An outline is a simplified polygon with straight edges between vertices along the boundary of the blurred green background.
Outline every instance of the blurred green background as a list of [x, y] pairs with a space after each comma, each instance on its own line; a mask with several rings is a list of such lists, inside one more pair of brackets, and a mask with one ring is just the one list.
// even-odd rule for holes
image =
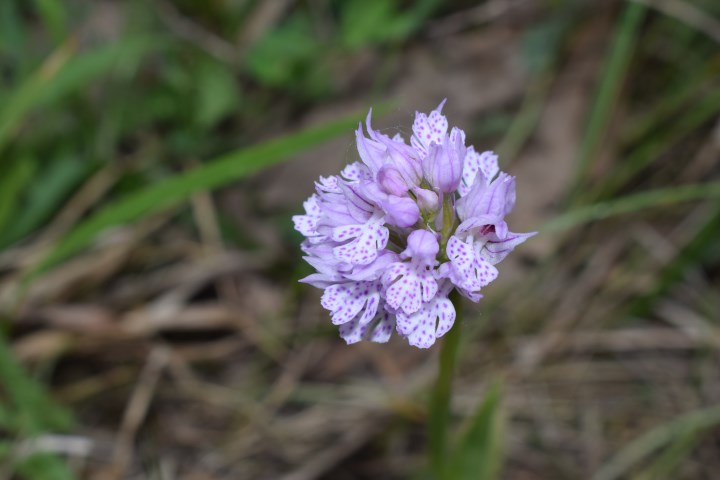
[[499, 152], [502, 169], [518, 177], [518, 202], [510, 228], [541, 231], [508, 262], [479, 305], [466, 305], [466, 328], [453, 412], [459, 430], [489, 389], [481, 415], [493, 416], [493, 428], [476, 439], [477, 452], [494, 467], [460, 472], [461, 478], [554, 479], [717, 479], [720, 463], [720, 3], [715, 0], [488, 0], [484, 1], [284, 0], [135, 0], [0, 0], [0, 479], [423, 479], [427, 388], [433, 377], [436, 351], [419, 351], [394, 338], [388, 345], [344, 345], [318, 302], [319, 292], [296, 281], [308, 273], [290, 217], [300, 212], [317, 176], [333, 174], [354, 158], [353, 128], [372, 105], [377, 128], [408, 134], [414, 111], [430, 111], [445, 97], [449, 122], [467, 130], [469, 144]]

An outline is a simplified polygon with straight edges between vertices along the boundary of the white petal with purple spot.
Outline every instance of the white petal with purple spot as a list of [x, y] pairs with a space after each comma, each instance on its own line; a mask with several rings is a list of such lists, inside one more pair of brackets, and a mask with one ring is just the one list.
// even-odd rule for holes
[[432, 271], [421, 265], [398, 262], [390, 266], [383, 277], [383, 282], [386, 286], [386, 301], [392, 308], [401, 310], [406, 314], [411, 314], [417, 312], [423, 303], [433, 298], [437, 291], [437, 284]]
[[451, 262], [452, 266], [450, 278], [456, 286], [470, 292], [476, 292], [493, 281], [497, 277], [498, 273], [497, 269], [490, 263], [483, 258], [480, 253], [476, 251], [472, 244], [464, 242], [454, 236], [448, 242], [446, 253]]
[[461, 197], [465, 196], [470, 190], [478, 174], [481, 175], [482, 181], [488, 186], [499, 171], [498, 162], [498, 157], [491, 151], [486, 151], [481, 153], [477, 153], [473, 146], [468, 147], [464, 162], [462, 178], [458, 191]]
[[431, 301], [423, 305], [422, 309], [412, 315], [408, 316], [400, 313], [397, 316], [397, 329], [399, 333], [407, 338], [410, 344], [419, 348], [428, 348], [434, 344], [436, 340], [447, 332], [454, 324], [456, 313], [451, 301], [446, 297], [442, 296], [438, 296]]
[[363, 312], [358, 321], [364, 325], [371, 321], [377, 313], [380, 299], [380, 284], [377, 282], [347, 282], [349, 283], [336, 284], [326, 288], [321, 298], [321, 305], [326, 309], [332, 312], [331, 316], [333, 324], [339, 325], [344, 324], [353, 320], [362, 312]]
[[366, 265], [372, 262], [377, 258], [379, 249], [380, 250], [386, 247], [389, 236], [389, 232], [387, 228], [382, 225], [382, 220], [377, 221], [372, 221], [362, 225], [357, 224], [344, 226], [333, 229], [332, 236], [333, 240], [337, 242], [349, 241], [347, 243], [336, 247], [332, 250], [337, 259], [356, 265]]
[[415, 119], [413, 125], [413, 135], [411, 138], [411, 145], [423, 156], [427, 155], [430, 147], [433, 143], [438, 144], [442, 144], [447, 133], [448, 123], [447, 118], [440, 113], [444, 104], [444, 100], [436, 109], [431, 112], [429, 116], [423, 113], [416, 112]]
[[385, 312], [380, 318], [378, 322], [374, 327], [369, 335], [368, 340], [377, 343], [384, 343], [388, 342], [392, 334], [393, 329], [395, 325], [395, 316], [387, 312]]
[[307, 237], [318, 235], [317, 228], [322, 212], [318, 195], [313, 194], [303, 204], [307, 215], [296, 215], [292, 217], [295, 229], [302, 234]]

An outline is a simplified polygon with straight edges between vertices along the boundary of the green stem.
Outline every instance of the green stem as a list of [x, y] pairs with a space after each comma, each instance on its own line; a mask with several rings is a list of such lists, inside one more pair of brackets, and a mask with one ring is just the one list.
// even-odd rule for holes
[[445, 253], [445, 248], [455, 228], [455, 217], [454, 194], [446, 193], [443, 198], [443, 203], [442, 212], [443, 224], [441, 232], [440, 246], [441, 258]]
[[429, 414], [428, 429], [430, 466], [435, 479], [441, 480], [447, 467], [447, 432], [450, 419], [450, 406], [453, 378], [461, 335], [461, 324], [459, 306], [459, 295], [454, 291], [449, 295], [456, 308], [457, 315], [453, 327], [445, 335], [443, 339], [439, 359], [439, 370], [436, 384], [432, 395]]

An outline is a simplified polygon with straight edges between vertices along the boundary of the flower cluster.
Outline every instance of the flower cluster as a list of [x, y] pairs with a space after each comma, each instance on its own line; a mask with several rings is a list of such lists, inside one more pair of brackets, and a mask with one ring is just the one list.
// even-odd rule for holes
[[491, 152], [477, 153], [472, 146], [466, 148], [464, 131], [456, 127], [448, 132], [448, 121], [441, 113], [444, 101], [430, 114], [416, 113], [409, 145], [398, 135], [391, 137], [372, 129], [368, 113], [365, 133], [361, 123], [356, 132], [357, 148], [361, 161], [348, 165], [339, 176], [320, 177], [315, 192], [304, 204], [306, 214], [293, 217], [295, 227], [306, 239], [302, 245], [306, 261], [318, 271], [301, 280], [324, 290], [321, 301], [323, 307], [330, 311], [332, 322], [339, 327], [341, 337], [349, 344], [365, 339], [375, 342], [387, 342], [394, 329], [416, 347], [428, 348], [453, 326], [456, 310], [447, 295], [454, 289], [476, 303], [482, 297], [480, 290], [498, 277], [496, 266], [518, 245], [535, 233], [511, 233], [503, 218], [513, 209], [515, 201], [515, 178], [499, 171], [496, 155]]

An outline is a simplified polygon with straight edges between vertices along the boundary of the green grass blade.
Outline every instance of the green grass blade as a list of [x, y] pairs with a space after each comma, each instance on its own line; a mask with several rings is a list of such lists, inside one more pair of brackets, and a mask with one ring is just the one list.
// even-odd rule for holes
[[577, 208], [557, 217], [539, 228], [540, 231], [556, 231], [563, 230], [594, 221], [602, 220], [610, 217], [634, 212], [646, 209], [697, 200], [720, 198], [720, 182], [709, 182], [702, 184], [695, 184], [648, 191], [623, 197], [613, 200], [601, 202], [585, 207]]
[[[0, 405], [0, 429], [20, 439], [30, 439], [46, 431], [67, 430], [73, 423], [70, 414], [63, 408], [53, 402], [41, 386], [30, 377], [15, 360], [4, 338], [0, 335], [0, 382], [5, 398]], [[19, 473], [21, 478], [36, 480], [72, 480], [74, 477], [61, 460], [55, 454], [39, 453], [18, 460], [12, 467], [12, 471]], [[0, 464], [11, 465], [14, 461], [12, 452], [14, 448], [10, 442], [1, 442], [0, 447]]]
[[361, 118], [357, 113], [332, 123], [314, 128], [225, 155], [212, 161], [128, 195], [108, 205], [78, 225], [59, 241], [55, 247], [32, 272], [31, 276], [46, 270], [90, 244], [98, 234], [110, 227], [125, 224], [176, 205], [186, 200], [195, 193], [218, 188], [240, 179], [267, 167], [281, 162], [298, 153], [351, 130]]
[[664, 123], [669, 123], [677, 118], [687, 106], [695, 103], [703, 107], [708, 92], [712, 92], [714, 83], [720, 71], [720, 59], [715, 59], [686, 73], [686, 77], [683, 82], [673, 86], [658, 95], [658, 100], [644, 111], [630, 120], [626, 129], [620, 132], [622, 145], [633, 145], [641, 142], [648, 137]]
[[[93, 167], [93, 165], [81, 158], [62, 156], [55, 157], [34, 176], [33, 183], [25, 190], [22, 213], [0, 230], [0, 248], [3, 248], [22, 238], [44, 224], [66, 197], [88, 174]], [[0, 227], [4, 225], [2, 221], [2, 202], [0, 202]], [[4, 196], [0, 190], [0, 197]]]
[[548, 71], [543, 74], [539, 75], [529, 90], [518, 113], [514, 118], [509, 128], [497, 148], [498, 155], [504, 165], [506, 165], [513, 161], [521, 151], [536, 129], [552, 85], [553, 75]]
[[74, 480], [74, 476], [61, 459], [54, 455], [45, 453], [39, 453], [30, 456], [20, 461], [15, 467], [22, 478], [29, 480]]
[[61, 0], [35, 0], [35, 5], [44, 26], [48, 31], [53, 39], [58, 43], [67, 36], [67, 17], [65, 9]]
[[134, 37], [82, 54], [73, 56], [74, 46], [73, 42], [68, 42], [59, 47], [34, 73], [13, 91], [6, 94], [6, 102], [0, 106], [0, 153], [6, 147], [11, 137], [27, 114], [35, 109], [53, 102], [74, 91], [80, 90], [99, 77], [109, 72], [120, 62], [133, 62], [165, 43], [152, 38]]
[[635, 476], [634, 480], [652, 480], [673, 479], [677, 478], [676, 471], [692, 452], [700, 439], [698, 432], [693, 431], [679, 434], [665, 450], [649, 467], [645, 469], [639, 474]]
[[627, 72], [634, 50], [635, 41], [646, 10], [644, 6], [635, 2], [629, 2], [625, 8], [616, 31], [610, 51], [590, 112], [586, 129], [581, 143], [578, 162], [578, 170], [576, 176], [576, 185], [580, 188], [591, 167], [599, 146], [601, 142]]
[[13, 215], [20, 211], [18, 208], [19, 198], [23, 190], [31, 180], [35, 169], [35, 165], [31, 158], [21, 158], [17, 161], [13, 162], [7, 166], [3, 176], [0, 179], [0, 232], [4, 232]]
[[490, 388], [475, 414], [471, 419], [466, 432], [458, 445], [451, 463], [449, 479], [456, 480], [490, 480], [498, 478], [502, 463], [502, 455], [504, 420], [501, 402], [501, 388], [499, 384], [494, 384]]
[[12, 418], [12, 414], [9, 407], [5, 404], [0, 401], [0, 429], [7, 430], [13, 425]]
[[21, 2], [18, 0], [5, 0], [0, 2], [0, 52], [11, 57], [22, 64], [24, 53], [23, 46], [27, 44], [27, 37], [26, 24], [22, 20], [22, 13], [20, 7]]
[[720, 109], [720, 92], [715, 92], [703, 97], [701, 101], [694, 105], [683, 115], [660, 135], [650, 141], [645, 142], [629, 154], [625, 160], [616, 169], [613, 175], [599, 187], [593, 196], [602, 198], [611, 196], [634, 178], [636, 174], [649, 165], [665, 152], [669, 150], [672, 145], [686, 137], [715, 117]]
[[0, 381], [11, 403], [12, 409], [16, 416], [13, 420], [14, 425], [20, 429], [20, 433], [35, 434], [48, 430], [63, 430], [69, 428], [72, 423], [71, 417], [67, 411], [53, 402], [44, 391], [42, 387], [27, 375], [15, 360], [4, 338], [0, 337]]
[[672, 287], [683, 279], [688, 271], [695, 266], [702, 265], [704, 259], [716, 246], [720, 237], [720, 209], [711, 214], [704, 225], [694, 237], [666, 267], [660, 273], [650, 292], [632, 303], [628, 311], [632, 316], [646, 316], [652, 308]]
[[5, 100], [0, 107], [0, 153], [8, 141], [10, 136], [18, 126], [24, 115], [35, 106], [40, 92], [46, 87], [51, 84], [54, 78], [69, 60], [74, 47], [72, 43], [67, 43], [62, 45], [54, 52], [46, 60], [32, 75], [12, 91], [4, 95]]
[[11, 451], [11, 442], [4, 440], [0, 440], [0, 465], [5, 465], [9, 458]]
[[681, 437], [700, 432], [720, 425], [720, 405], [706, 409], [695, 411], [681, 416], [642, 435], [625, 447], [599, 470], [592, 478], [592, 480], [612, 480], [626, 478], [629, 471], [656, 451]]

